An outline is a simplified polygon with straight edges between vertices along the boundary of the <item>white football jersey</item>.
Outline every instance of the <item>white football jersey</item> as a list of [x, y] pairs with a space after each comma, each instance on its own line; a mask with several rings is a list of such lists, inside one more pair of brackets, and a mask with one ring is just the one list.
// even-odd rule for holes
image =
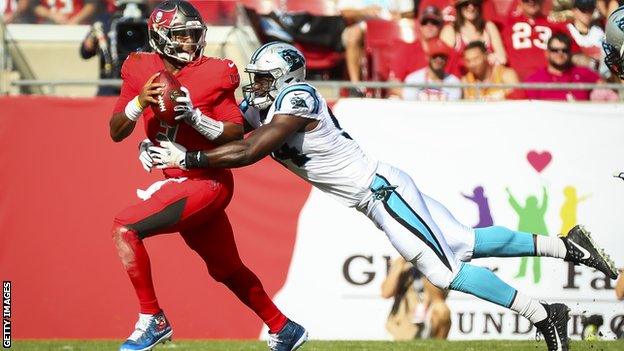
[[358, 145], [340, 126], [337, 120], [327, 105], [325, 100], [314, 87], [306, 83], [293, 83], [282, 87], [265, 117], [258, 109], [247, 105], [245, 100], [241, 105], [246, 121], [254, 128], [270, 123], [274, 115], [279, 114], [293, 115], [320, 121], [313, 130], [306, 132], [298, 132], [287, 139], [285, 143], [271, 155], [275, 159], [299, 176], [321, 190], [334, 196], [340, 201], [350, 207], [357, 206], [364, 198], [368, 191], [374, 175], [378, 162], [369, 158]]

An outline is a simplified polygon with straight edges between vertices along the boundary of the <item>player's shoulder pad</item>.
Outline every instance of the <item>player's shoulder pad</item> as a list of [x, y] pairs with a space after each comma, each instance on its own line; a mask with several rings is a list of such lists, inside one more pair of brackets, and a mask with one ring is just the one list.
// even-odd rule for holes
[[321, 103], [315, 88], [309, 84], [305, 83], [297, 83], [289, 86], [280, 91], [275, 101], [275, 111], [292, 110], [306, 111], [313, 114], [319, 114], [321, 107]]
[[122, 75], [129, 73], [137, 67], [144, 66], [149, 62], [153, 61], [158, 54], [146, 52], [132, 52], [127, 56], [122, 65], [122, 70], [121, 68]]
[[235, 89], [239, 86], [240, 82], [240, 78], [237, 66], [231, 59], [213, 58], [211, 57], [210, 60], [212, 69], [211, 70], [213, 75], [220, 77], [221, 87], [226, 90], [230, 90]]

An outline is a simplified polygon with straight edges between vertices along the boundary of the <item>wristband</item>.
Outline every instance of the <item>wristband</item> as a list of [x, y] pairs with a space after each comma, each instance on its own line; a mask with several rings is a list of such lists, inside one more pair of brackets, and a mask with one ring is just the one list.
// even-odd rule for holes
[[224, 125], [222, 121], [217, 121], [209, 117], [202, 114], [197, 109], [195, 113], [198, 113], [197, 119], [193, 126], [200, 134], [204, 135], [207, 139], [211, 140], [215, 140], [222, 134], [224, 129]]
[[135, 98], [129, 101], [125, 108], [125, 114], [127, 118], [134, 122], [138, 120], [142, 113], [144, 109], [141, 105], [140, 106], [139, 100], [137, 95]]
[[208, 160], [202, 151], [194, 151], [192, 152], [186, 152], [184, 162], [186, 169], [199, 168], [208, 168], [209, 166]]

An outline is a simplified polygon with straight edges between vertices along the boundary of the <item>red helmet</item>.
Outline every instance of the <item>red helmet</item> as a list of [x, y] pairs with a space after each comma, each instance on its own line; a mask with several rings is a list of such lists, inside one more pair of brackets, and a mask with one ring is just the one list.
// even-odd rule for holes
[[[154, 9], [148, 20], [149, 40], [150, 46], [158, 53], [184, 63], [192, 61], [202, 56], [205, 45], [205, 40], [206, 26], [203, 21], [199, 12], [189, 3], [185, 1], [174, 0], [164, 2]], [[190, 46], [194, 48], [193, 52], [184, 51], [182, 46]], [[190, 42], [186, 41], [180, 42], [178, 38], [190, 38]]]

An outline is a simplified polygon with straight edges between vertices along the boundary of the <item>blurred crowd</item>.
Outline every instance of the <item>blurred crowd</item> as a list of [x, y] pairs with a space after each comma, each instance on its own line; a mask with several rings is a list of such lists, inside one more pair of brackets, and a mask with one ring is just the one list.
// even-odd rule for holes
[[[308, 59], [308, 69], [312, 72], [328, 72], [321, 77], [354, 82], [367, 81], [390, 81], [432, 85], [421, 88], [392, 89], [381, 92], [382, 96], [419, 100], [483, 99], [487, 100], [524, 99], [613, 101], [619, 99], [615, 92], [607, 89], [581, 90], [526, 90], [495, 87], [443, 88], [435, 87], [440, 83], [494, 83], [513, 84], [521, 82], [548, 83], [602, 83], [616, 80], [602, 62], [603, 51], [601, 47], [606, 16], [618, 6], [618, 0], [311, 0], [276, 0], [208, 1], [190, 0], [203, 14], [208, 25], [235, 25], [238, 4], [252, 17], [251, 23], [261, 41], [280, 40], [290, 41], [301, 49]], [[159, 1], [148, 0], [0, 0], [0, 10], [5, 23], [89, 24], [95, 25], [80, 52], [86, 58], [111, 48], [110, 33], [115, 30], [119, 20], [131, 18], [137, 26], [130, 41], [138, 43], [148, 33], [138, 27]], [[115, 77], [115, 56], [124, 57], [118, 52], [101, 56], [102, 78]], [[350, 96], [371, 96], [371, 90], [353, 88], [345, 93]], [[141, 50], [138, 44], [119, 51]], [[115, 93], [104, 88], [99, 94]]]

